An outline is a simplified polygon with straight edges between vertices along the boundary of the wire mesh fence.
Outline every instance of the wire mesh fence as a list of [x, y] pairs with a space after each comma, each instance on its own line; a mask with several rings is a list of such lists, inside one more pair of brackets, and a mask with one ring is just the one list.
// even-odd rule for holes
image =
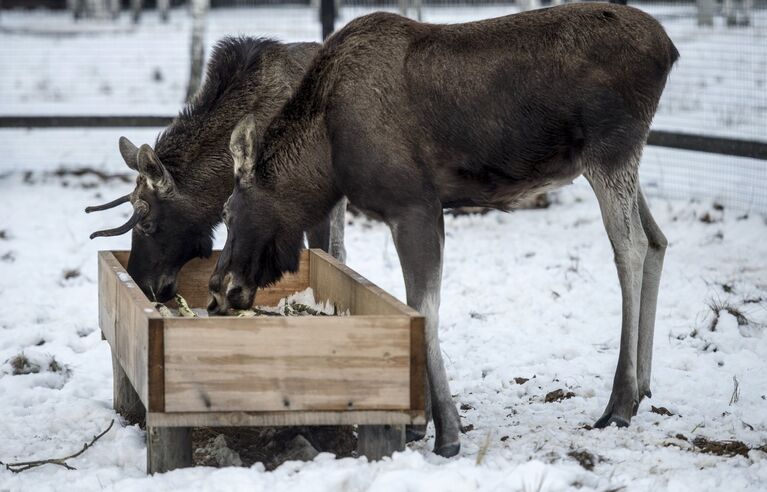
[[[116, 4], [110, 0], [81, 0], [84, 9], [76, 20], [72, 10], [36, 9], [11, 9], [0, 12], [0, 115], [144, 115], [173, 116], [186, 99], [190, 75], [193, 22], [190, 5], [178, 2], [146, 2], [138, 23], [130, 12], [130, 2], [123, 2], [123, 12], [116, 18], [108, 12]], [[687, 134], [737, 139], [767, 144], [767, 0], [629, 2], [660, 20], [682, 54], [670, 77], [654, 122], [654, 129]], [[648, 195], [718, 201], [724, 205], [767, 213], [767, 160], [649, 146], [644, 154], [642, 177]], [[122, 166], [116, 148], [117, 136], [156, 134], [160, 129], [106, 128], [84, 130], [0, 129], [0, 146], [5, 150], [0, 169], [26, 169], [56, 165]], [[286, 41], [321, 41], [319, 0], [288, 4], [278, 0], [215, 0], [205, 4], [203, 43], [205, 54], [220, 37], [237, 34], [271, 37]], [[540, 6], [539, 0], [500, 1], [459, 0], [339, 0], [336, 28], [356, 17], [379, 10], [398, 12], [427, 22], [454, 23], [505, 15]], [[103, 8], [85, 8], [100, 2]], [[170, 5], [165, 19], [162, 6]]]

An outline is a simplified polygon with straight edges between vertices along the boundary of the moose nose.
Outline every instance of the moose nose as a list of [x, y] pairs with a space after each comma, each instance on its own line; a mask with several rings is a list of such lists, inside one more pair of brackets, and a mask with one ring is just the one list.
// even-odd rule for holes
[[248, 309], [250, 306], [250, 295], [242, 286], [230, 283], [226, 293], [226, 298], [229, 305], [234, 309]]
[[175, 275], [160, 275], [154, 283], [153, 290], [156, 301], [163, 303], [168, 301], [174, 297], [176, 293], [176, 282]]
[[174, 282], [168, 282], [170, 283], [160, 284], [157, 291], [157, 302], [166, 302], [173, 298], [176, 293], [176, 287]]

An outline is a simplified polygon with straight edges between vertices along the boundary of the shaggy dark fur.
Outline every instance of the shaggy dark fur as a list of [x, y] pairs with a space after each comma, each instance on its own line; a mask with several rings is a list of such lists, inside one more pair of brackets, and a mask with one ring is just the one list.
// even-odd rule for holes
[[128, 271], [145, 293], [159, 301], [166, 301], [174, 295], [176, 273], [191, 258], [210, 255], [212, 247], [211, 231], [221, 220], [221, 209], [233, 186], [233, 161], [229, 151], [230, 135], [236, 124], [246, 115], [252, 114], [260, 132], [264, 129], [298, 85], [307, 66], [320, 46], [315, 43], [282, 44], [268, 39], [240, 37], [222, 39], [212, 52], [204, 84], [200, 90], [169, 127], [158, 136], [154, 150], [148, 148], [142, 163], [136, 147], [126, 141], [121, 149], [128, 165], [141, 173], [131, 199], [133, 203], [142, 200], [149, 205], [149, 214], [133, 229], [132, 248]]
[[[390, 225], [403, 272], [408, 304], [424, 314], [429, 392], [436, 432], [435, 453], [452, 457], [460, 450], [460, 419], [452, 399], [439, 345], [438, 318], [444, 238], [443, 208], [468, 205], [507, 209], [523, 198], [585, 175], [594, 187], [614, 250], [624, 300], [620, 356], [610, 402], [595, 426], [627, 425], [636, 406], [649, 391], [652, 333], [665, 238], [654, 223], [637, 182], [639, 158], [666, 79], [679, 54], [659, 23], [638, 9], [602, 3], [578, 3], [459, 25], [426, 25], [396, 15], [377, 13], [354, 20], [326, 42], [293, 96], [260, 139], [243, 135], [253, 149], [236, 160], [237, 183], [227, 206], [228, 239], [210, 282], [211, 311], [249, 307], [257, 288], [278, 279], [282, 272], [296, 270], [301, 230], [321, 219], [344, 194], [358, 208], [381, 217]], [[423, 437], [426, 428], [410, 428], [412, 438]], [[638, 258], [648, 267], [646, 277]]]
[[318, 221], [343, 194], [356, 206], [389, 221], [420, 207], [452, 207], [468, 205], [507, 209], [524, 196], [571, 182], [592, 167], [607, 179], [619, 179], [637, 149], [643, 145], [667, 77], [679, 53], [656, 20], [635, 8], [585, 3], [457, 25], [425, 25], [394, 14], [376, 13], [354, 20], [328, 40], [315, 59], [296, 92], [255, 145], [251, 167], [255, 186], [235, 192], [230, 202], [237, 251], [222, 255], [220, 267], [229, 270], [229, 260], [248, 265], [245, 280], [263, 286], [280, 278], [274, 272], [290, 271], [298, 262], [285, 260], [301, 248], [294, 232]]

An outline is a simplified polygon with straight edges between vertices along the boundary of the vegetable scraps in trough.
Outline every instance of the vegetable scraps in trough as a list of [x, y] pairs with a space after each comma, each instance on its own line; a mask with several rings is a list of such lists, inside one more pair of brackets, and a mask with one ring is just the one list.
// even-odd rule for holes
[[[311, 287], [296, 293], [280, 300], [277, 306], [255, 306], [248, 310], [230, 310], [227, 314], [231, 316], [242, 317], [287, 316], [327, 316], [348, 315], [348, 311], [340, 314], [333, 303], [329, 301], [324, 303], [316, 301], [312, 288]], [[191, 308], [188, 303], [180, 294], [176, 294], [175, 299], [178, 308], [171, 308], [159, 302], [155, 306], [163, 317], [209, 317], [205, 308]]]

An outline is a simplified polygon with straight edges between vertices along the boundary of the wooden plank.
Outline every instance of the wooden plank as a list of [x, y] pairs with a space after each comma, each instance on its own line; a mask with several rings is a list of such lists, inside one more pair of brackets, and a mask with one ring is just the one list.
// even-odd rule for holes
[[317, 300], [322, 301], [332, 300], [340, 311], [350, 310], [351, 315], [390, 315], [421, 316], [418, 312], [404, 304], [350, 268], [339, 262], [323, 251], [318, 249], [310, 249], [309, 265], [310, 269], [309, 284], [313, 289]]
[[425, 409], [425, 365], [424, 318], [416, 311], [402, 303], [348, 267], [342, 264], [320, 249], [312, 249], [310, 259], [310, 284], [314, 290], [316, 299], [324, 301], [331, 299], [341, 311], [349, 309], [352, 315], [381, 314], [401, 314], [411, 317], [411, 362], [410, 366], [411, 408], [421, 410]]
[[359, 455], [367, 457], [369, 461], [379, 460], [385, 457], [390, 457], [395, 451], [403, 451], [405, 448], [405, 427], [402, 425], [360, 425], [358, 429], [358, 438], [357, 449]]
[[165, 359], [164, 354], [164, 320], [156, 319], [150, 319], [147, 328], [148, 329], [147, 338], [148, 349], [147, 360], [148, 407], [155, 411], [164, 411], [165, 407], [165, 374], [164, 363]]
[[273, 426], [376, 425], [402, 425], [411, 424], [422, 425], [426, 423], [423, 413], [407, 411], [291, 411], [269, 412], [196, 412], [170, 413], [147, 413], [147, 425], [163, 427], [242, 427]]
[[[108, 251], [99, 253], [100, 269], [106, 275], [103, 292], [104, 297], [100, 298], [104, 319], [102, 330], [126, 375], [145, 407], [153, 411], [162, 410], [161, 408], [151, 406], [148, 371], [150, 355], [148, 344], [148, 334], [150, 320], [162, 329], [162, 318], [126, 272], [124, 266], [127, 259], [124, 255], [115, 255]], [[113, 288], [115, 297], [110, 296]], [[158, 354], [152, 354], [156, 358]]]
[[410, 409], [416, 410], [425, 411], [426, 372], [425, 368], [426, 364], [425, 333], [425, 319], [421, 316], [411, 318], [410, 343]]
[[136, 392], [114, 353], [112, 354], [113, 370], [113, 407], [117, 413], [121, 414], [126, 421], [131, 424], [140, 424], [145, 421], [146, 416], [146, 412], [138, 394]]
[[368, 410], [409, 409], [411, 401], [410, 372], [411, 327], [409, 318], [400, 316], [363, 316], [357, 317], [210, 318], [204, 319], [169, 318], [165, 320], [165, 412], [319, 410]]
[[147, 445], [147, 474], [162, 473], [176, 469], [194, 466], [193, 457], [191, 428], [185, 427], [160, 427], [147, 425], [146, 441]]
[[99, 323], [104, 339], [108, 341], [111, 347], [115, 347], [116, 305], [117, 307], [117, 276], [113, 269], [120, 269], [121, 265], [112, 263], [110, 260], [115, 260], [108, 251], [99, 251], [98, 256], [98, 274], [99, 278], [98, 285]]

